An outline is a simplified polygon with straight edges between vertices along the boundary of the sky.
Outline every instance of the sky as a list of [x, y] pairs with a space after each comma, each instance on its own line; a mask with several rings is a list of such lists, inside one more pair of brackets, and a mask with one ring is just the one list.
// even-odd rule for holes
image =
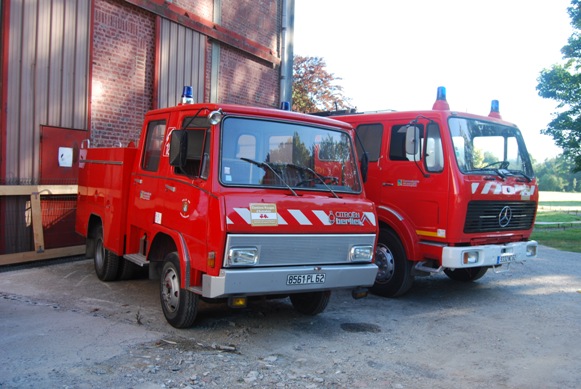
[[360, 112], [392, 109], [400, 111], [430, 109], [435, 101], [437, 86], [445, 86], [451, 110], [488, 115], [492, 99], [499, 100], [502, 118], [517, 125], [523, 134], [529, 152], [538, 163], [558, 155], [562, 152], [554, 143], [552, 137], [540, 134], [540, 130], [546, 128], [557, 109], [557, 102], [539, 97], [536, 89], [540, 72], [562, 61], [561, 49], [573, 32], [567, 10], [572, 0], [497, 0], [477, 1], [454, 0], [295, 0], [294, 55], [321, 57], [326, 61], [327, 71], [341, 80], [335, 81]]

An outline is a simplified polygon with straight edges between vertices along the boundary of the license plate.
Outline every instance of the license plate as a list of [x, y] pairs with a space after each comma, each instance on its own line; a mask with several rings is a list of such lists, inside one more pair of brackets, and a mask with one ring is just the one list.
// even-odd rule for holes
[[325, 281], [325, 273], [317, 273], [315, 274], [311, 274], [289, 275], [287, 277], [287, 285], [294, 285], [315, 284], [323, 284]]
[[514, 262], [516, 259], [516, 255], [514, 254], [501, 254], [497, 259], [497, 264], [501, 264]]

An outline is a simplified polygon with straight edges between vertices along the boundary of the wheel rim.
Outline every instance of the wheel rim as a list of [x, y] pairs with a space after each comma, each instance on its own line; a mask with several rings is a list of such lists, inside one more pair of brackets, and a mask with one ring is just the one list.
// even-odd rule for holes
[[392, 253], [387, 246], [382, 244], [378, 244], [376, 252], [375, 264], [379, 267], [378, 272], [376, 278], [376, 282], [381, 283], [386, 283], [393, 277], [395, 264], [394, 263], [394, 257]]
[[163, 301], [164, 305], [169, 312], [174, 312], [178, 309], [179, 305], [179, 293], [180, 289], [178, 273], [172, 268], [168, 268], [163, 277], [162, 289], [162, 293]]
[[104, 257], [104, 250], [103, 243], [102, 239], [97, 239], [95, 246], [95, 251], [94, 258], [95, 264], [98, 269], [103, 269], [105, 260]]

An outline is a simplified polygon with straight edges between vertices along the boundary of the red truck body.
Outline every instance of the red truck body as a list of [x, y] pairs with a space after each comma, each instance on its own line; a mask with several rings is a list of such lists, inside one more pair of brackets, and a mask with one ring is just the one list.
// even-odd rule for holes
[[478, 279], [491, 267], [500, 272], [500, 266], [536, 257], [537, 242], [529, 240], [534, 224], [538, 200], [537, 184], [522, 135], [516, 126], [501, 119], [496, 100], [489, 116], [480, 116], [450, 110], [445, 95], [445, 88], [439, 88], [437, 100], [432, 110], [338, 115], [332, 118], [351, 124], [356, 129], [359, 154], [365, 150], [369, 157], [368, 177], [365, 186], [367, 197], [376, 203], [380, 227], [380, 232], [375, 260], [380, 269], [372, 291], [385, 296], [395, 296], [405, 293], [411, 286], [415, 275], [428, 275], [442, 270], [452, 279], [467, 281]]
[[81, 148], [76, 231], [87, 238], [87, 257], [94, 258], [97, 275], [105, 281], [129, 277], [138, 266], [149, 265], [149, 277], [159, 277], [162, 308], [169, 323], [176, 327], [186, 327], [194, 324], [198, 299], [228, 299], [231, 305], [244, 305], [248, 296], [290, 296], [293, 305], [300, 313], [313, 314], [321, 312], [327, 304], [331, 289], [350, 288], [363, 294], [373, 284], [377, 270], [373, 258], [377, 229], [376, 215], [373, 203], [366, 199], [358, 170], [352, 127], [335, 121], [279, 110], [215, 104], [181, 104], [175, 107], [152, 111], [146, 115], [139, 145], [121, 148]]

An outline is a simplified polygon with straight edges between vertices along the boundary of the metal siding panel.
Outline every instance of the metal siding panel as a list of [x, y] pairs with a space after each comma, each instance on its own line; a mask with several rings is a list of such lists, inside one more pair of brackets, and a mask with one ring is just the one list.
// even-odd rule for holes
[[64, 16], [64, 4], [63, 0], [53, 0], [52, 9], [52, 15], [50, 37], [49, 70], [49, 116], [48, 125], [60, 127], [61, 122], [62, 75], [61, 71], [62, 67], [63, 34]]
[[167, 85], [168, 89], [167, 94], [168, 98], [167, 102], [168, 106], [175, 106], [175, 97], [170, 93], [171, 89], [175, 91], [177, 70], [178, 68], [177, 60], [178, 44], [177, 40], [178, 38], [178, 25], [175, 23], [170, 23], [170, 36], [171, 38], [169, 42], [170, 52], [169, 60], [168, 65], [169, 63], [168, 83]]
[[50, 50], [50, 40], [51, 16], [50, 10], [51, 8], [51, 3], [47, 1], [40, 1], [38, 11], [36, 61], [36, 70], [35, 101], [36, 120], [35, 125], [48, 124], [49, 84], [49, 76], [50, 64], [49, 60]]
[[21, 71], [21, 75], [19, 95], [20, 101], [20, 117], [19, 122], [20, 142], [19, 146], [20, 150], [20, 156], [19, 177], [32, 183], [35, 176], [35, 166], [37, 166], [39, 147], [36, 141], [39, 137], [34, 128], [35, 109], [34, 100], [34, 73], [35, 59], [37, 12], [36, 2], [25, 2], [23, 7], [22, 32]]
[[[6, 125], [6, 178], [7, 184], [16, 184], [20, 181], [18, 172], [19, 168], [20, 152], [20, 112], [19, 114], [20, 104], [7, 104]], [[9, 35], [8, 54], [7, 101], [20, 101], [20, 87], [21, 71], [20, 62], [22, 46], [22, 30], [17, 28], [12, 28]], [[10, 26], [22, 26], [22, 18], [23, 6], [22, 1], [12, 1], [10, 7]]]
[[192, 67], [192, 71], [194, 74], [194, 85], [198, 87], [194, 89], [196, 92], [198, 101], [204, 101], [205, 70], [205, 53], [206, 37], [203, 35], [198, 33], [194, 33], [194, 35], [197, 39], [194, 40], [197, 42], [196, 47], [195, 54], [197, 51], [197, 62], [191, 62], [197, 65]]
[[67, 128], [72, 128], [73, 124], [73, 109], [75, 76], [74, 72], [76, 45], [76, 6], [75, 1], [68, 1], [64, 4], [63, 25], [62, 63], [61, 119], [60, 126]]
[[163, 18], [161, 22], [159, 45], [159, 57], [158, 104], [160, 108], [174, 105], [180, 102], [181, 91], [184, 85], [192, 85], [194, 93], [194, 100], [198, 102], [203, 101], [205, 58], [205, 37], [199, 33]]
[[73, 120], [73, 128], [80, 129], [86, 129], [87, 125], [88, 105], [88, 88], [89, 76], [88, 72], [89, 66], [89, 32], [91, 23], [90, 16], [90, 1], [83, 0], [79, 0], [77, 8], [77, 40], [75, 46], [76, 51], [75, 66], [75, 82], [73, 108], [74, 115]]
[[[186, 28], [182, 26], [178, 26], [177, 52], [175, 53], [176, 57], [176, 79], [174, 89], [174, 97], [177, 99], [182, 94], [180, 92], [183, 90], [183, 86], [188, 85], [188, 81], [184, 74], [185, 69], [187, 66], [187, 57], [186, 55], [188, 50], [187, 46], [188, 42], [188, 34]], [[175, 102], [179, 104], [179, 101]]]
[[158, 108], [167, 108], [168, 89], [169, 57], [169, 52], [170, 48], [169, 44], [170, 36], [170, 21], [162, 18], [160, 36], [160, 59], [158, 87]]

